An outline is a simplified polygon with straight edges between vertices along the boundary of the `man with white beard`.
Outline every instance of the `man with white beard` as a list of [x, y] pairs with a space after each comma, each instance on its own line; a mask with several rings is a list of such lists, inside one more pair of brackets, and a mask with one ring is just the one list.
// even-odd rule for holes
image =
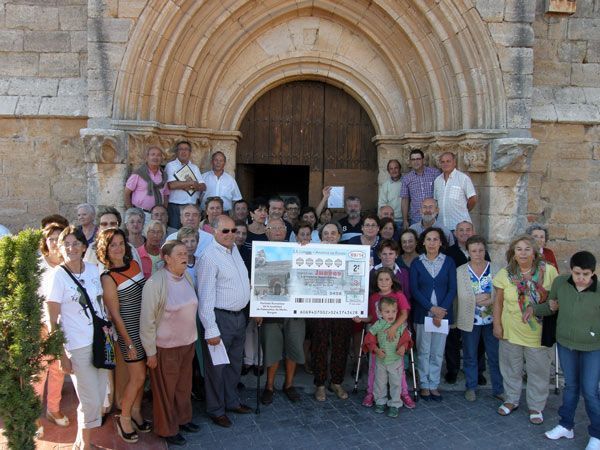
[[421, 205], [421, 220], [411, 225], [409, 228], [415, 230], [419, 236], [426, 228], [435, 227], [442, 229], [448, 241], [448, 245], [452, 246], [455, 240], [453, 234], [441, 224], [442, 223], [436, 219], [439, 212], [437, 201], [432, 198], [425, 198]]

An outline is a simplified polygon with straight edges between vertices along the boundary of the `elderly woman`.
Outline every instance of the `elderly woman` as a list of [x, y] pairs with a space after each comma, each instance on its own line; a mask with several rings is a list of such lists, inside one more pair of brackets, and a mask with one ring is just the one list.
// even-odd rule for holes
[[[316, 400], [322, 402], [326, 400], [325, 382], [329, 373], [331, 377], [331, 390], [341, 399], [347, 399], [348, 395], [342, 386], [345, 372], [350, 341], [352, 333], [352, 319], [330, 319], [320, 318], [311, 320], [312, 324], [311, 348], [312, 362], [314, 374], [314, 383], [316, 387], [315, 396]], [[320, 231], [321, 242], [325, 244], [338, 244], [342, 234], [340, 225], [335, 221], [324, 225]], [[328, 371], [328, 361], [329, 349], [331, 354], [330, 363]]]
[[132, 173], [125, 184], [124, 195], [125, 208], [137, 207], [146, 213], [146, 220], [150, 221], [150, 211], [156, 205], [168, 205], [169, 190], [166, 181], [166, 175], [161, 167], [163, 159], [163, 151], [158, 147], [154, 146], [147, 149], [145, 162]]
[[79, 223], [79, 227], [78, 228], [82, 231], [86, 238], [88, 246], [92, 245], [95, 239], [98, 229], [94, 222], [95, 217], [96, 213], [95, 208], [91, 205], [87, 203], [84, 203], [77, 206], [76, 209], [77, 219]]
[[550, 365], [547, 348], [541, 346], [542, 326], [541, 320], [536, 317], [531, 317], [524, 321], [523, 314], [528, 306], [546, 302], [550, 287], [557, 274], [556, 268], [543, 260], [534, 239], [528, 235], [521, 235], [514, 239], [510, 244], [506, 254], [507, 266], [499, 271], [493, 280], [496, 296], [493, 313], [493, 331], [496, 338], [500, 339], [499, 350], [499, 361], [505, 392], [505, 401], [498, 409], [498, 414], [507, 416], [518, 407], [522, 388], [522, 373], [525, 362], [527, 369], [527, 387], [526, 394], [530, 423], [540, 424], [544, 421], [542, 412], [545, 406], [548, 394], [548, 377]]
[[[43, 400], [44, 389], [47, 380], [47, 404], [46, 417], [50, 422], [62, 427], [69, 426], [69, 420], [67, 416], [62, 413], [60, 409], [61, 395], [64, 379], [64, 374], [60, 367], [58, 360], [51, 360], [44, 365], [43, 369], [39, 375], [38, 381], [34, 384], [34, 388], [40, 400]], [[42, 271], [40, 282], [39, 295], [46, 300], [51, 288], [54, 275], [54, 268], [62, 263], [62, 257], [58, 245], [58, 238], [60, 234], [66, 227], [57, 223], [50, 223], [42, 229], [42, 238], [40, 242], [40, 251], [41, 255], [39, 259], [40, 268]], [[45, 333], [50, 327], [49, 318], [46, 308], [44, 308], [43, 315], [43, 327]]]
[[419, 242], [419, 247], [424, 248], [424, 253], [414, 260], [410, 268], [410, 285], [412, 297], [414, 314], [413, 318], [416, 330], [418, 355], [417, 362], [421, 386], [421, 397], [425, 400], [441, 401], [442, 397], [438, 389], [447, 333], [425, 331], [425, 321], [431, 321], [433, 327], [441, 328], [442, 320], [448, 320], [449, 326], [453, 321], [453, 302], [456, 295], [456, 268], [452, 259], [440, 252], [448, 246], [444, 231], [439, 228], [430, 227], [422, 232]]
[[490, 263], [485, 260], [486, 250], [486, 242], [483, 237], [474, 235], [468, 238], [465, 245], [469, 255], [469, 262], [457, 267], [457, 313], [456, 324], [462, 335], [463, 355], [463, 362], [466, 381], [465, 400], [470, 401], [476, 401], [476, 388], [478, 384], [478, 346], [481, 336], [483, 336], [492, 383], [492, 396], [501, 399], [504, 391], [498, 361], [498, 340], [493, 335], [493, 308], [492, 285], [493, 271]]
[[555, 440], [564, 437], [570, 439], [574, 437], [574, 418], [581, 391], [590, 423], [588, 430], [590, 437], [586, 450], [600, 450], [600, 393], [598, 388], [600, 381], [600, 294], [598, 287], [597, 277], [594, 273], [596, 268], [596, 259], [590, 252], [582, 251], [574, 254], [570, 260], [571, 274], [557, 277], [553, 282], [548, 302], [541, 304], [530, 304], [527, 309], [523, 319], [528, 320], [532, 314], [553, 315], [559, 310], [556, 336], [559, 355], [565, 378], [565, 387], [563, 391], [563, 404], [558, 411], [560, 418], [559, 424], [544, 434], [550, 439]]
[[526, 233], [533, 237], [538, 245], [540, 253], [545, 261], [552, 265], [558, 270], [558, 266], [556, 258], [554, 252], [550, 249], [546, 247], [546, 245], [549, 239], [549, 235], [548, 231], [546, 227], [539, 224], [533, 224], [527, 228]]
[[125, 442], [134, 443], [138, 441], [138, 435], [136, 431], [143, 432], [151, 432], [151, 424], [143, 419], [141, 412], [141, 406], [143, 390], [146, 374], [145, 355], [139, 335], [140, 316], [142, 297], [142, 291], [145, 281], [142, 271], [138, 264], [133, 260], [130, 247], [127, 243], [124, 232], [116, 228], [110, 228], [101, 232], [98, 236], [97, 243], [97, 253], [98, 259], [107, 269], [101, 276], [104, 302], [118, 333], [118, 342], [126, 367], [128, 378], [121, 400], [121, 414], [116, 420], [118, 434]]
[[409, 270], [412, 263], [418, 256], [417, 249], [417, 243], [419, 238], [417, 234], [414, 230], [410, 229], [406, 229], [401, 233], [399, 241], [400, 245], [400, 254], [401, 262], [400, 267]]
[[143, 274], [147, 280], [157, 269], [162, 260], [160, 254], [160, 247], [162, 244], [165, 234], [165, 226], [161, 221], [155, 220], [151, 220], [146, 229], [146, 242], [141, 246], [136, 249], [138, 253], [141, 261]]
[[[62, 231], [58, 238], [58, 245], [64, 263], [53, 271], [52, 285], [47, 296], [47, 303], [50, 321], [50, 332], [55, 331], [59, 322], [65, 335], [66, 342], [60, 362], [63, 371], [71, 376], [79, 402], [77, 413], [77, 434], [73, 448], [86, 450], [91, 449], [91, 429], [101, 426], [102, 420], [101, 412], [108, 382], [108, 370], [98, 369], [92, 364], [93, 320], [92, 313], [104, 318], [106, 317], [101, 300], [103, 292], [97, 267], [90, 263], [84, 262], [82, 258], [87, 248], [87, 240], [81, 231], [70, 225]], [[88, 303], [92, 305], [94, 312], [90, 311]]]
[[139, 208], [128, 208], [125, 213], [124, 223], [127, 239], [131, 245], [135, 248], [141, 247], [145, 243], [145, 239], [143, 235], [143, 232], [145, 220], [145, 216], [144, 211]]
[[199, 432], [199, 426], [191, 422], [192, 416], [192, 407], [191, 400], [193, 359], [197, 334], [196, 321], [198, 306], [198, 300], [192, 280], [187, 271], [188, 253], [184, 243], [176, 240], [166, 242], [161, 249], [166, 266], [154, 273], [144, 286], [140, 326], [140, 334], [142, 343], [147, 356], [147, 365], [150, 369], [151, 382], [153, 394], [153, 403], [154, 430], [157, 435], [164, 437], [169, 444], [184, 445], [187, 441], [178, 431]]
[[205, 205], [205, 212], [206, 216], [204, 220], [199, 224], [202, 230], [211, 234], [214, 234], [214, 231], [211, 225], [215, 220], [219, 216], [223, 214], [223, 207], [224, 203], [221, 197], [216, 196], [214, 197], [207, 197]]

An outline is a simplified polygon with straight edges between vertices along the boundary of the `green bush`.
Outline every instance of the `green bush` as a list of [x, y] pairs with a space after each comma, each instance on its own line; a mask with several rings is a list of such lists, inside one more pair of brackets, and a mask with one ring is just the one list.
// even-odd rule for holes
[[26, 230], [17, 235], [0, 238], [0, 413], [5, 425], [4, 433], [11, 449], [26, 450], [35, 448], [34, 438], [36, 430], [35, 420], [39, 418], [41, 411], [41, 404], [34, 391], [31, 382], [35, 380], [41, 369], [44, 356], [49, 355], [58, 356], [62, 351], [63, 335], [60, 330], [51, 334], [46, 340], [41, 337], [41, 319], [43, 300], [38, 294], [41, 272], [38, 261], [38, 247], [41, 236], [40, 231]]

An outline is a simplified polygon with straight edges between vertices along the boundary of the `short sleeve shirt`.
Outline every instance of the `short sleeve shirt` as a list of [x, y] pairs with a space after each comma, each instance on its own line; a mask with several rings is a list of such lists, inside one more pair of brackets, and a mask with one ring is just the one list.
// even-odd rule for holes
[[[80, 292], [78, 287], [62, 267], [55, 267], [53, 274], [52, 285], [47, 295], [48, 301], [60, 303], [60, 311], [59, 320], [66, 338], [66, 349], [70, 351], [85, 347], [92, 344], [93, 338], [92, 314], [87, 305], [84, 295]], [[95, 265], [85, 262], [85, 269], [81, 275], [75, 275], [86, 290], [96, 313], [101, 317], [105, 317], [102, 300], [103, 293], [98, 269]]]
[[[506, 268], [502, 268], [493, 279], [493, 286], [499, 289], [503, 289], [504, 294], [503, 307], [501, 319], [504, 336], [510, 343], [538, 349], [541, 345], [541, 326], [537, 326], [533, 330], [528, 323], [523, 323], [522, 318], [522, 314], [518, 302], [518, 295], [516, 286], [510, 280]], [[545, 271], [543, 283], [544, 288], [550, 291], [554, 279], [558, 275], [555, 268], [547, 263]]]
[[464, 173], [454, 169], [446, 181], [442, 173], [434, 180], [434, 197], [438, 202], [440, 212], [438, 218], [448, 230], [455, 230], [457, 224], [463, 221], [472, 222], [467, 206], [468, 199], [476, 195], [474, 186], [470, 178]]
[[417, 174], [414, 170], [411, 171], [402, 178], [402, 184], [400, 192], [400, 197], [410, 199], [410, 212], [409, 210], [410, 223], [414, 223], [421, 220], [421, 205], [424, 198], [433, 198], [433, 186], [435, 178], [441, 173], [438, 169], [426, 166], [421, 175]]
[[[475, 295], [482, 294], [482, 293], [491, 295], [492, 291], [492, 279], [490, 263], [488, 261], [486, 268], [480, 277], [468, 266], [468, 271], [472, 288]], [[493, 319], [492, 314], [492, 305], [486, 306], [477, 306], [476, 304], [474, 314], [474, 325], [487, 325], [491, 324]]]
[[[200, 196], [200, 192], [194, 192], [194, 194], [190, 196], [185, 190], [179, 189], [174, 190], [170, 190], [170, 195], [169, 202], [176, 204], [196, 204]], [[175, 175], [184, 165], [177, 158], [165, 165], [165, 172], [167, 176], [167, 182], [178, 181], [183, 181], [177, 179]], [[204, 183], [204, 180], [198, 167], [190, 162], [187, 164], [196, 177], [196, 181], [200, 183]]]

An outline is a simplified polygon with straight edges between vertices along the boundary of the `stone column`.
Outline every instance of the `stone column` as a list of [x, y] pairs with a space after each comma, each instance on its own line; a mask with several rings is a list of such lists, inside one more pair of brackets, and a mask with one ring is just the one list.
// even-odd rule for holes
[[387, 172], [387, 164], [390, 159], [396, 159], [401, 162], [402, 172], [406, 172], [409, 168], [407, 165], [406, 159], [404, 154], [405, 152], [401, 143], [400, 136], [378, 136], [373, 137], [373, 142], [375, 143], [377, 151], [378, 169], [378, 187], [390, 176]]
[[123, 190], [128, 171], [127, 162], [128, 147], [126, 137], [123, 131], [108, 129], [91, 129], [87, 128], [79, 131], [84, 144], [86, 168], [88, 180], [87, 199], [88, 203], [97, 206], [113, 206], [123, 210], [124, 205]]
[[535, 139], [529, 138], [502, 138], [493, 140], [491, 144], [491, 155], [490, 170], [486, 173], [485, 184], [479, 188], [482, 220], [482, 232], [488, 241], [492, 260], [502, 264], [506, 263], [504, 254], [512, 238], [525, 231], [527, 225], [528, 177], [532, 154], [539, 142]]

